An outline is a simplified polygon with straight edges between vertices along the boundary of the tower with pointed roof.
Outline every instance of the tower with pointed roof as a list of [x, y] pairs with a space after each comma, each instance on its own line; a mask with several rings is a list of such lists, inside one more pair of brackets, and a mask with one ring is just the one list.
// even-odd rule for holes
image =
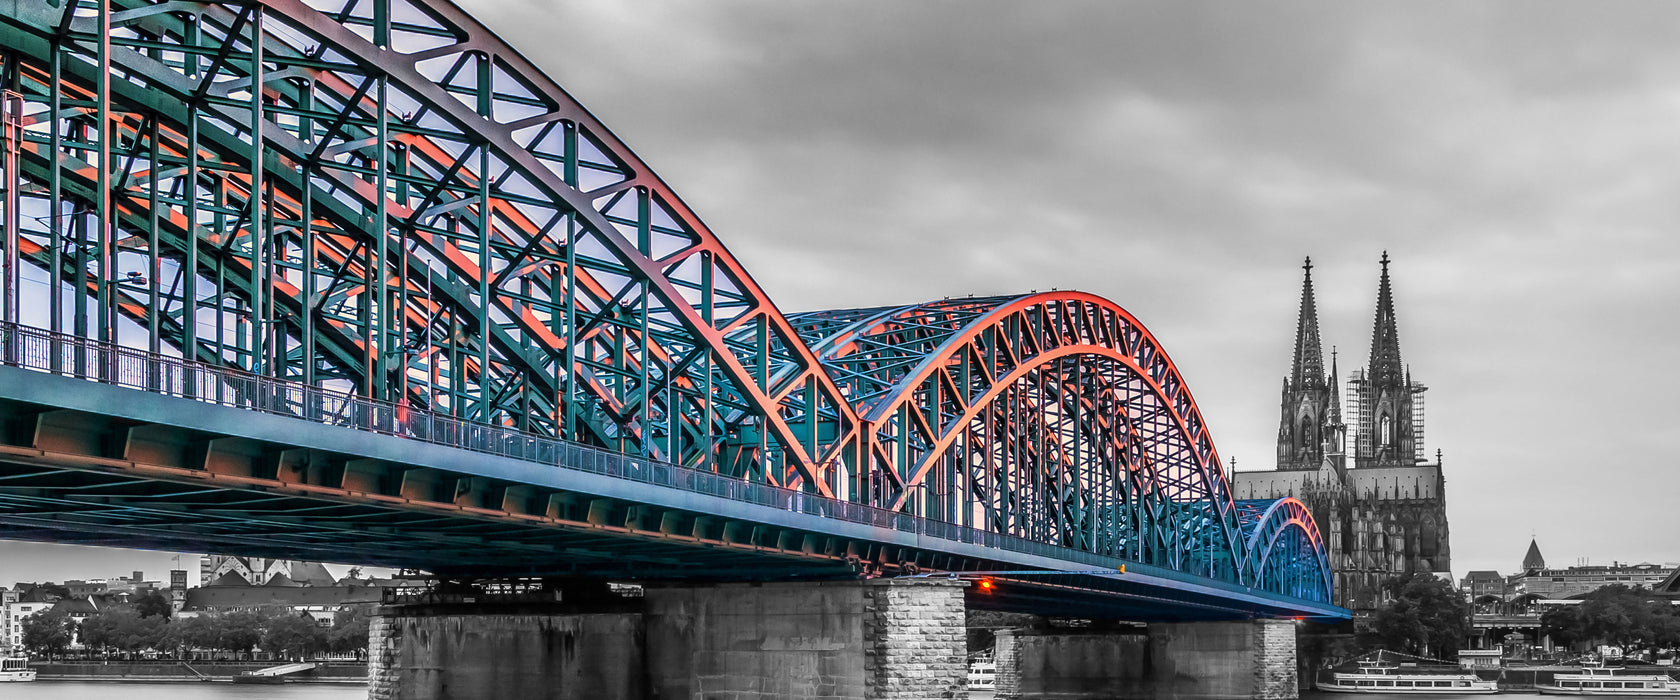
[[1545, 560], [1538, 547], [1536, 539], [1531, 538], [1531, 542], [1526, 554], [1522, 562], [1521, 569], [1526, 572], [1544, 570], [1546, 566]]
[[1389, 269], [1390, 261], [1385, 250], [1380, 261], [1381, 269], [1368, 367], [1349, 380], [1349, 411], [1356, 416], [1354, 437], [1355, 451], [1354, 468], [1409, 466], [1425, 462], [1422, 429], [1422, 394], [1427, 388], [1413, 381], [1402, 359]]
[[1334, 370], [1327, 375], [1324, 369], [1321, 341], [1311, 274], [1312, 266], [1310, 257], [1303, 263], [1304, 275], [1293, 358], [1289, 375], [1284, 378], [1281, 402], [1281, 413], [1277, 447], [1277, 469], [1281, 471], [1319, 470], [1327, 454], [1339, 451], [1339, 422]]

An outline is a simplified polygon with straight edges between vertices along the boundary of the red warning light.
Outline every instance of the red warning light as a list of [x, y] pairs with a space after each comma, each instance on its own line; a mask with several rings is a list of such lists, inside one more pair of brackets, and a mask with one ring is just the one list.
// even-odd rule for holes
[[981, 593], [992, 593], [995, 587], [994, 582], [988, 578], [981, 578], [978, 583], [978, 588]]

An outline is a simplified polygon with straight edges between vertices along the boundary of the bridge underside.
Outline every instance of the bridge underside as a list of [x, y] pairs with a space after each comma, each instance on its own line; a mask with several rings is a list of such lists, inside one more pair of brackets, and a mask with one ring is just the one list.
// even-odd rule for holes
[[[0, 366], [0, 522], [11, 539], [180, 551], [218, 552], [429, 570], [445, 576], [582, 576], [638, 581], [839, 579], [936, 571], [1098, 570], [1098, 566], [894, 530], [897, 542], [880, 542], [879, 528], [809, 513], [674, 489], [640, 481], [629, 461], [598, 473], [544, 465], [229, 407]], [[973, 596], [977, 607], [1123, 619], [1227, 619], [1244, 616], [1335, 616], [1335, 608], [1132, 563], [1125, 574], [996, 575], [997, 593]]]

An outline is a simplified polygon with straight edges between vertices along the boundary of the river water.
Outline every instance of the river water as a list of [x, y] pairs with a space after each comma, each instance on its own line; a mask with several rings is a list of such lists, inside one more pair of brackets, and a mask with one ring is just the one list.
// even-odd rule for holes
[[0, 683], [0, 700], [86, 700], [104, 697], [119, 697], [123, 700], [365, 700], [368, 688], [361, 684], [237, 685], [225, 682], [135, 682], [105, 681], [99, 682], [39, 680], [27, 683]]
[[[228, 683], [178, 682], [114, 682], [39, 681], [31, 683], [14, 683], [0, 684], [0, 700], [82, 700], [104, 696], [119, 696], [124, 700], [365, 700], [367, 691], [364, 685], [333, 685], [295, 684], [278, 686], [236, 685]], [[1313, 692], [1302, 693], [1302, 700], [1340, 700], [1355, 697], [1365, 700], [1416, 700], [1421, 696], [1392, 694], [1365, 694], [1355, 695]], [[1540, 698], [1540, 694], [1530, 691], [1503, 691], [1498, 698]], [[1447, 700], [1487, 696], [1428, 695], [1431, 700]], [[973, 693], [970, 698], [977, 700], [990, 697], [990, 693]]]

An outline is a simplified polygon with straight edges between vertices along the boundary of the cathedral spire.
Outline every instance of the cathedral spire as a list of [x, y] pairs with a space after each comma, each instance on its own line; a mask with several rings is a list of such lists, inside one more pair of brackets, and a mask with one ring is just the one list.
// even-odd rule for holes
[[1304, 272], [1294, 355], [1289, 375], [1284, 379], [1277, 452], [1279, 469], [1314, 470], [1320, 467], [1327, 438], [1331, 437], [1326, 421], [1332, 389], [1325, 376], [1315, 299], [1311, 276], [1312, 264], [1309, 257], [1303, 263]]
[[1293, 363], [1291, 368], [1290, 385], [1297, 390], [1316, 388], [1324, 384], [1324, 374], [1321, 343], [1311, 276], [1312, 264], [1308, 256], [1303, 264], [1304, 274]]
[[1341, 424], [1341, 404], [1339, 394], [1339, 379], [1338, 354], [1335, 346], [1332, 346], [1332, 361], [1330, 374], [1327, 383], [1330, 396], [1329, 422], [1333, 425]]
[[1405, 371], [1402, 363], [1389, 272], [1389, 257], [1385, 250], [1380, 261], [1382, 269], [1379, 285], [1370, 355], [1368, 381], [1375, 385], [1398, 384], [1404, 381]]

